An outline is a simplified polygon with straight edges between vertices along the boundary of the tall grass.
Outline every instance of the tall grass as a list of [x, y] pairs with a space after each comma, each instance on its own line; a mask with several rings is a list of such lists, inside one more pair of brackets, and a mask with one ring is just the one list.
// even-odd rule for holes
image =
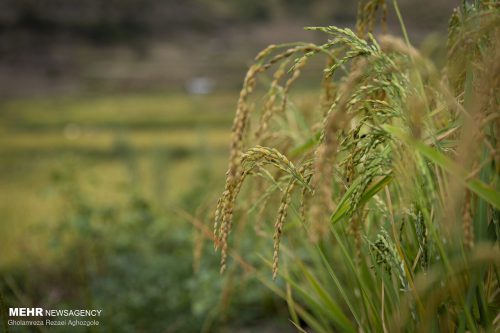
[[[500, 129], [500, 10], [497, 2], [487, 1], [464, 2], [452, 15], [449, 25], [447, 65], [441, 70], [411, 45], [396, 2], [392, 3], [401, 23], [404, 39], [385, 34], [376, 37], [371, 33], [380, 10], [382, 28], [386, 20], [386, 5], [384, 0], [360, 1], [356, 31], [331, 26], [306, 28], [324, 33], [328, 40], [324, 44], [296, 43], [269, 46], [257, 56], [244, 81], [234, 121], [230, 156], [225, 188], [217, 204], [214, 229], [215, 247], [221, 250], [221, 271], [225, 271], [230, 254], [241, 262], [239, 254], [229, 246], [234, 223], [246, 216], [260, 237], [274, 240], [268, 255], [263, 257], [278, 284], [273, 284], [262, 274], [257, 277], [288, 302], [291, 320], [300, 332], [310, 328], [315, 332], [496, 331], [500, 329], [500, 308], [499, 189], [500, 153], [497, 136]], [[314, 108], [303, 110], [294, 103], [290, 91], [311, 60], [324, 56], [326, 64]], [[271, 77], [268, 90], [262, 97], [255, 93], [258, 80], [267, 74]]]

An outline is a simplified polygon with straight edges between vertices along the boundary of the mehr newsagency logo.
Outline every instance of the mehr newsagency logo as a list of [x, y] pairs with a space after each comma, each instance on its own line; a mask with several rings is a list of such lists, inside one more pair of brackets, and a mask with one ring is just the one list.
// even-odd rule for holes
[[88, 326], [99, 326], [99, 322], [97, 319], [102, 315], [102, 309], [47, 309], [36, 307], [37, 308], [30, 307], [32, 308], [9, 308], [9, 317], [8, 324], [11, 326]]

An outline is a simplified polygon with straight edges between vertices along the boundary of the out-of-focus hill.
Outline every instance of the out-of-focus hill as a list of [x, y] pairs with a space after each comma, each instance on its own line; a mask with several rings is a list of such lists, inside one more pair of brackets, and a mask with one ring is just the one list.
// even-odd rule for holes
[[[325, 25], [352, 26], [355, 19], [357, 1], [327, 0], [89, 0], [0, 0], [0, 96], [27, 96], [36, 94], [69, 93], [90, 90], [94, 91], [124, 89], [181, 89], [192, 79], [198, 77], [211, 77], [220, 88], [236, 87], [245, 68], [256, 52], [267, 44], [297, 40], [315, 41], [324, 36], [303, 31], [302, 27], [310, 25]], [[414, 40], [419, 42], [425, 34], [434, 31], [445, 32], [448, 18], [456, 2], [448, 0], [425, 0], [421, 1], [399, 0], [401, 10]], [[399, 34], [399, 27], [394, 15], [390, 15], [390, 30]]]

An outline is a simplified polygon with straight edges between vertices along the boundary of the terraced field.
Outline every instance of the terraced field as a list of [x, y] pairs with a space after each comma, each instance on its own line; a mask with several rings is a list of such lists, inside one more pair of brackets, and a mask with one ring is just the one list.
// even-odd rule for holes
[[235, 96], [229, 93], [198, 97], [177, 94], [173, 95], [151, 94], [127, 96], [94, 96], [55, 98], [48, 97], [32, 99], [4, 101], [1, 106], [0, 131], [0, 183], [0, 238], [1, 250], [0, 265], [4, 266], [15, 261], [27, 252], [44, 257], [46, 242], [41, 241], [50, 230], [49, 226], [61, 212], [60, 198], [54, 194], [54, 185], [60, 173], [72, 168], [80, 186], [96, 204], [118, 205], [131, 196], [130, 192], [135, 191], [158, 204], [168, 206], [176, 205], [176, 199], [189, 190], [190, 184], [185, 179], [191, 179], [201, 166], [220, 169], [224, 166]]

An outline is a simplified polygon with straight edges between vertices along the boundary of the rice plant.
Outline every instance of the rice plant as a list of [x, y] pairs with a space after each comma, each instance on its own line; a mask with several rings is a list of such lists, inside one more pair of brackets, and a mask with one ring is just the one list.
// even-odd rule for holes
[[[495, 1], [464, 2], [453, 13], [449, 23], [447, 65], [440, 69], [410, 44], [396, 1], [392, 2], [403, 32], [403, 39], [383, 33], [376, 37], [372, 34], [378, 15], [384, 33], [388, 8], [384, 0], [360, 1], [356, 31], [332, 26], [306, 28], [324, 33], [326, 42], [320, 45], [300, 42], [270, 46], [257, 55], [244, 80], [233, 124], [230, 156], [225, 188], [217, 204], [214, 227], [215, 248], [221, 251], [221, 272], [226, 269], [231, 252], [231, 231], [239, 216], [246, 213], [260, 237], [274, 240], [263, 258], [275, 283], [258, 273], [259, 279], [288, 302], [291, 320], [299, 331], [329, 332], [500, 331], [500, 257], [499, 238], [500, 196], [499, 187], [500, 153], [497, 136], [500, 129], [500, 5]], [[323, 57], [326, 66], [321, 74], [321, 86], [312, 109], [303, 110], [293, 102], [292, 89], [309, 63]], [[238, 202], [249, 202], [254, 206], [239, 208]], [[266, 93], [257, 85], [267, 81]], [[262, 225], [273, 218], [274, 222], [268, 227]]]

